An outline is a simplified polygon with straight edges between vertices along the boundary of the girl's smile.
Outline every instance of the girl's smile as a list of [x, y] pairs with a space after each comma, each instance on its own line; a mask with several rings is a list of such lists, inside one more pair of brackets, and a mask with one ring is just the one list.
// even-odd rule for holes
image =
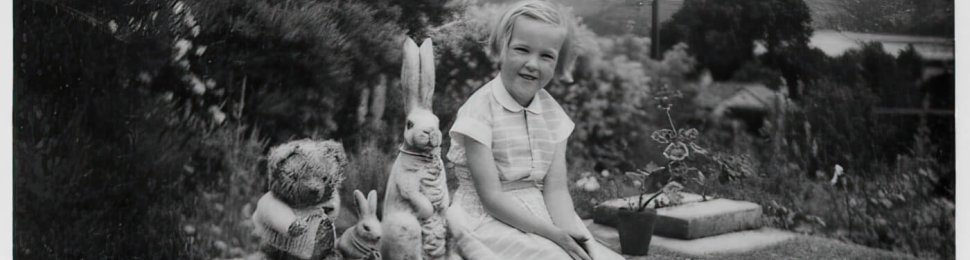
[[566, 31], [561, 27], [526, 17], [519, 17], [515, 22], [508, 45], [501, 60], [501, 76], [503, 84], [515, 100], [522, 106], [528, 106], [537, 92], [550, 82], [554, 75], [557, 64], [557, 58], [566, 36]]

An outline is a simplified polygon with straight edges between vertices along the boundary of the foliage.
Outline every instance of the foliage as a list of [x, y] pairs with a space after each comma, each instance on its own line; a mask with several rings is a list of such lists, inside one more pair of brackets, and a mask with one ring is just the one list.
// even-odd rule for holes
[[21, 258], [138, 258], [149, 252], [154, 257], [180, 259], [241, 256], [256, 247], [248, 217], [256, 198], [265, 191], [259, 165], [267, 144], [308, 136], [316, 138], [374, 134], [356, 129], [354, 110], [360, 88], [372, 87], [375, 77], [398, 70], [396, 50], [402, 29], [396, 17], [376, 15], [387, 10], [367, 3], [303, 1], [188, 1], [158, 0], [122, 1], [15, 1], [17, 15], [17, 66], [15, 70], [15, 174], [16, 257]]
[[[650, 136], [655, 142], [668, 145], [663, 152], [664, 157], [668, 160], [666, 166], [662, 167], [656, 165], [652, 162], [644, 168], [625, 174], [639, 180], [642, 191], [636, 204], [629, 206], [637, 211], [643, 211], [650, 202], [662, 195], [665, 200], [657, 200], [653, 207], [658, 208], [682, 204], [683, 197], [680, 193], [684, 186], [680, 183], [695, 184], [701, 189], [703, 201], [707, 199], [707, 185], [710, 179], [716, 179], [722, 175], [728, 178], [735, 179], [747, 177], [752, 171], [745, 158], [740, 156], [726, 155], [721, 153], [713, 154], [706, 149], [695, 143], [700, 134], [696, 128], [682, 128], [678, 129], [670, 115], [673, 100], [681, 95], [678, 91], [672, 90], [665, 86], [660, 86], [658, 91], [654, 91], [654, 99], [658, 101], [658, 108], [664, 110], [671, 128], [666, 128], [654, 131]], [[659, 192], [644, 200], [647, 190], [645, 185], [646, 179], [659, 172], [666, 172], [666, 180]]]
[[896, 57], [885, 52], [881, 43], [867, 43], [857, 50], [849, 50], [834, 61], [832, 76], [834, 80], [851, 84], [863, 84], [876, 94], [881, 100], [881, 105], [892, 107], [921, 107], [922, 94], [916, 86], [917, 81], [922, 73], [923, 62], [912, 46], [908, 46]]
[[[734, 138], [727, 143], [714, 139], [712, 149], [734, 149], [749, 152], [758, 173], [744, 180], [742, 189], [716, 182], [710, 186], [712, 193], [759, 203], [765, 207], [766, 220], [770, 225], [800, 232], [834, 237], [865, 245], [901, 251], [924, 257], [945, 258], [952, 257], [953, 233], [952, 197], [948, 177], [953, 165], [939, 160], [938, 147], [931, 144], [930, 129], [924, 125], [909, 138], [901, 139], [897, 137], [906, 133], [885, 117], [872, 116], [872, 108], [878, 103], [875, 94], [863, 85], [846, 85], [822, 79], [809, 85], [803, 98], [812, 102], [802, 104], [800, 111], [770, 115], [762, 131], [766, 138]], [[844, 175], [836, 177], [843, 167]]]
[[783, 85], [781, 73], [777, 71], [756, 62], [749, 62], [735, 72], [731, 79], [732, 81], [743, 82], [751, 82], [760, 83], [773, 90], [778, 90]]
[[[15, 255], [19, 258], [77, 258], [108, 255], [121, 257], [136, 255], [140, 252], [158, 252], [158, 257], [177, 258], [184, 241], [177, 235], [179, 202], [183, 200], [183, 187], [193, 187], [200, 178], [186, 174], [184, 166], [197, 160], [196, 154], [186, 152], [200, 149], [200, 133], [211, 127], [207, 119], [186, 119], [162, 97], [150, 92], [138, 76], [140, 69], [164, 66], [169, 62], [168, 42], [157, 39], [172, 39], [168, 29], [161, 30], [157, 38], [148, 37], [154, 30], [132, 31], [124, 23], [106, 28], [75, 20], [81, 13], [92, 9], [102, 11], [122, 10], [141, 14], [158, 6], [140, 2], [101, 9], [95, 7], [106, 2], [86, 2], [69, 11], [59, 12], [51, 4], [20, 0], [16, 6], [19, 13], [17, 40], [19, 61], [15, 70], [14, 104], [15, 204]], [[166, 28], [170, 17], [162, 13], [154, 24]], [[62, 37], [69, 34], [84, 35], [78, 38]]]
[[[207, 29], [199, 41], [209, 46], [205, 69], [211, 71], [216, 81], [228, 85], [222, 99], [214, 100], [230, 111], [239, 111], [243, 122], [261, 125], [273, 135], [273, 141], [283, 141], [293, 137], [310, 136], [321, 137], [348, 136], [355, 132], [350, 123], [356, 119], [356, 108], [360, 101], [360, 90], [375, 85], [380, 74], [395, 73], [398, 69], [398, 49], [401, 31], [391, 17], [377, 15], [378, 9], [363, 3], [350, 2], [288, 1], [284, 2], [256, 0], [236, 1], [197, 1], [191, 6], [200, 11], [200, 19]], [[356, 57], [371, 57], [364, 60]]]
[[679, 42], [685, 42], [692, 47], [691, 51], [701, 66], [709, 68], [715, 79], [728, 79], [736, 69], [755, 58], [754, 53], [756, 42], [765, 46], [768, 56], [787, 48], [796, 48], [806, 46], [812, 33], [811, 18], [808, 7], [803, 0], [773, 0], [769, 1], [747, 0], [737, 1], [687, 0], [679, 11], [673, 15], [671, 20], [663, 24], [661, 35], [665, 50]]
[[[790, 46], [790, 47], [778, 49], [769, 55], [763, 55], [756, 61], [752, 64], [759, 64], [781, 74], [789, 88], [789, 96], [794, 100], [801, 100], [801, 93], [804, 92], [804, 85], [811, 82], [825, 78], [834, 73], [832, 67], [834, 63], [830, 57], [822, 51], [816, 48], [805, 46]], [[772, 80], [777, 80], [778, 78], [771, 74]], [[736, 72], [735, 76], [739, 76]]]
[[[199, 151], [208, 167], [194, 168], [201, 174], [205, 173], [209, 176], [204, 184], [196, 186], [194, 190], [189, 190], [193, 196], [186, 197], [179, 207], [179, 232], [184, 244], [179, 253], [188, 258], [201, 257], [243, 257], [250, 252], [258, 251], [258, 237], [253, 234], [252, 213], [258, 200], [266, 188], [266, 180], [264, 151], [269, 147], [265, 139], [260, 139], [258, 132], [252, 131], [241, 125], [232, 125], [220, 128], [202, 137], [201, 141], [207, 147]], [[219, 168], [208, 168], [215, 166]]]

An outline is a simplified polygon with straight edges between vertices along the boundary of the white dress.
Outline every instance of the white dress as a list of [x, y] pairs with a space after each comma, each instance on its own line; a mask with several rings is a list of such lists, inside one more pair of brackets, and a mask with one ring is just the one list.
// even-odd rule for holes
[[[544, 90], [540, 90], [529, 106], [525, 108], [513, 100], [498, 76], [473, 94], [459, 110], [455, 122], [450, 131], [452, 138], [451, 147], [447, 156], [455, 165], [455, 174], [459, 181], [459, 186], [455, 192], [450, 210], [459, 210], [464, 219], [461, 224], [471, 231], [472, 235], [488, 247], [502, 259], [570, 259], [567, 253], [555, 243], [538, 235], [524, 232], [494, 218], [485, 211], [475, 189], [467, 167], [464, 147], [453, 138], [458, 134], [467, 136], [489, 147], [493, 153], [503, 190], [533, 216], [545, 222], [553, 223], [544, 201], [541, 182], [550, 168], [557, 143], [564, 141], [573, 130], [574, 124], [556, 101]], [[594, 242], [601, 259], [623, 259], [620, 255]]]

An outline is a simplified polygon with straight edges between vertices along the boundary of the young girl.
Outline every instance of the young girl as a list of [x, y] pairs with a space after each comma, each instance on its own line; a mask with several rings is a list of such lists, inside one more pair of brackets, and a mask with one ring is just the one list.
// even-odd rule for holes
[[459, 110], [454, 124], [450, 131], [452, 142], [448, 157], [455, 165], [455, 172], [460, 182], [450, 210], [463, 216], [463, 225], [470, 229], [472, 234], [503, 259], [623, 259], [620, 255], [595, 242], [577, 215], [567, 189], [566, 142], [575, 125], [556, 101], [543, 89], [554, 76], [563, 75], [565, 68], [573, 61], [573, 22], [555, 6], [545, 1], [524, 1], [512, 5], [499, 19], [489, 37], [488, 51], [500, 64], [500, 74], [474, 93]]

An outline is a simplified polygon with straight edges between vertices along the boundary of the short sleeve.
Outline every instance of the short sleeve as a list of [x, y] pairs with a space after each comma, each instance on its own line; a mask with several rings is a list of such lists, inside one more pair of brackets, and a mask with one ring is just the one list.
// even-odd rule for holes
[[454, 138], [458, 134], [464, 135], [474, 140], [491, 148], [492, 144], [492, 122], [490, 112], [488, 108], [479, 105], [483, 103], [478, 103], [471, 106], [459, 109], [456, 119], [449, 133]]
[[564, 113], [562, 115], [563, 121], [561, 121], [560, 125], [556, 127], [555, 131], [553, 131], [553, 138], [556, 143], [562, 142], [568, 139], [575, 127], [575, 125], [568, 116]]
[[575, 123], [570, 119], [568, 115], [561, 106], [550, 97], [548, 105], [550, 107], [548, 113], [547, 122], [550, 122], [550, 130], [554, 143], [559, 143], [568, 139], [575, 127]]

